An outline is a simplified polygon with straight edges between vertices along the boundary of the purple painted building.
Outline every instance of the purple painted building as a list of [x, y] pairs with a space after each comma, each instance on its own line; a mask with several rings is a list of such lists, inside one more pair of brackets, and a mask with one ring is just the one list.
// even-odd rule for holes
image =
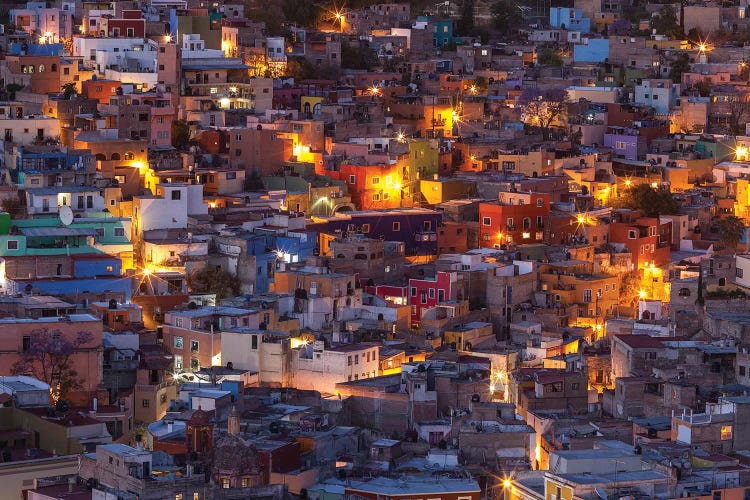
[[604, 146], [612, 149], [614, 156], [621, 157], [630, 160], [637, 160], [645, 156], [648, 150], [647, 138], [639, 134], [638, 129], [615, 126], [608, 126], [604, 137]]
[[438, 227], [442, 222], [442, 212], [420, 208], [398, 208], [395, 209], [341, 212], [320, 222], [307, 226], [308, 230], [339, 236], [361, 234], [370, 238], [379, 238], [389, 241], [399, 241], [404, 243], [406, 255], [432, 255], [437, 254], [437, 233]]

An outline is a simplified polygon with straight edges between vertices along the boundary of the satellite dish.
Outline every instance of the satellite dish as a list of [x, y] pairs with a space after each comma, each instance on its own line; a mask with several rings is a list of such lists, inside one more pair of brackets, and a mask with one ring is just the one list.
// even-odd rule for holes
[[72, 210], [68, 205], [64, 205], [59, 208], [59, 218], [63, 225], [68, 226], [72, 223], [74, 219], [74, 215]]
[[599, 487], [595, 487], [595, 492], [599, 498], [603, 500], [607, 500], [608, 499], [608, 495], [607, 494], [603, 489]]

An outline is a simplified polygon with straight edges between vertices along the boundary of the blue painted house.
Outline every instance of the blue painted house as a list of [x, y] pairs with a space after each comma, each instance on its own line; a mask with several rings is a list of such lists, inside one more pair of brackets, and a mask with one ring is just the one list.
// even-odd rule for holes
[[583, 33], [589, 33], [591, 30], [591, 19], [583, 16], [581, 8], [557, 7], [550, 8], [549, 21], [552, 27], [574, 31], [579, 31]]
[[231, 254], [231, 247], [237, 248], [247, 256], [255, 258], [245, 262], [253, 262], [255, 267], [253, 293], [268, 293], [276, 271], [280, 266], [282, 262], [288, 263], [303, 262], [308, 258], [314, 255], [317, 245], [317, 235], [314, 231], [296, 230], [277, 234], [272, 228], [258, 227], [253, 232], [240, 230], [232, 234], [230, 238], [241, 241], [243, 243], [233, 245], [231, 240], [219, 240], [219, 249], [227, 254]]
[[579, 62], [598, 63], [607, 62], [609, 58], [609, 39], [605, 38], [584, 38], [581, 44], [574, 45], [574, 62]]
[[9, 146], [5, 156], [9, 159], [7, 166], [14, 182], [26, 188], [34, 188], [61, 185], [79, 185], [85, 183], [90, 179], [86, 178], [95, 172], [95, 157], [87, 150], [80, 150], [70, 149], [62, 151], [53, 146], [33, 145], [26, 146]]

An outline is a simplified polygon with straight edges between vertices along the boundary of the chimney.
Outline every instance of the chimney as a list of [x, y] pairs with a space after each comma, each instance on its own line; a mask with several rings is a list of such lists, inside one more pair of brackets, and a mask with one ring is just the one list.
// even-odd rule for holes
[[166, 421], [167, 427], [167, 432], [169, 433], [173, 432], [173, 422], [172, 420], [168, 420]]
[[74, 477], [72, 477], [68, 479], [68, 493], [72, 493], [74, 489], [74, 487], [76, 483], [76, 478]]
[[94, 413], [96, 413], [98, 409], [98, 399], [99, 398], [95, 397], [93, 399], [93, 404], [92, 408]]

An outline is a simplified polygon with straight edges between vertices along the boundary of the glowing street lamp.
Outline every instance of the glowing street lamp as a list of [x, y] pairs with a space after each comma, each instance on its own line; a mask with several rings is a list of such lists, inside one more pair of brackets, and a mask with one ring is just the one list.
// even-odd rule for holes
[[335, 22], [338, 22], [340, 25], [340, 31], [343, 32], [343, 27], [345, 23], [345, 17], [341, 11], [335, 11], [333, 15]]
[[163, 39], [164, 43], [171, 43], [172, 39], [172, 35], [168, 33], [164, 35]]

